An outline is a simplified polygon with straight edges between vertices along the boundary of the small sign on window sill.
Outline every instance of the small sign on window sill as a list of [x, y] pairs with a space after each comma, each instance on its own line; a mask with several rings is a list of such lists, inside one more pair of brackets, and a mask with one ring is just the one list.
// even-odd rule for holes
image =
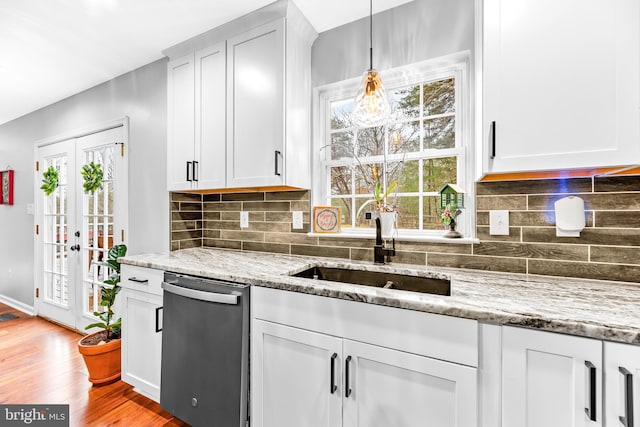
[[313, 209], [313, 233], [340, 233], [340, 210], [338, 207], [326, 206], [315, 206]]

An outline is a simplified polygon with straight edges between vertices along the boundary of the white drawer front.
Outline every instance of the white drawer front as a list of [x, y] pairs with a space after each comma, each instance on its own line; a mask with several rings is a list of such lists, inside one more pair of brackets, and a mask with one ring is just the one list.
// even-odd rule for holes
[[121, 286], [124, 288], [140, 291], [157, 295], [162, 295], [162, 290], [161, 286], [164, 276], [164, 272], [161, 270], [129, 265], [121, 265]]

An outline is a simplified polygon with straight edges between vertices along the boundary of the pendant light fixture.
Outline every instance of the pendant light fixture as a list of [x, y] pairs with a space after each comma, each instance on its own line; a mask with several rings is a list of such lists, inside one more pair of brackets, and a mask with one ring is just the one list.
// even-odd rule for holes
[[390, 113], [390, 105], [380, 77], [378, 73], [373, 67], [373, 50], [372, 45], [373, 41], [372, 18], [372, 0], [370, 0], [370, 48], [369, 53], [370, 59], [369, 70], [364, 73], [363, 78], [362, 86], [355, 99], [355, 107], [352, 114], [352, 118], [355, 124], [364, 127], [379, 126], [385, 123]]

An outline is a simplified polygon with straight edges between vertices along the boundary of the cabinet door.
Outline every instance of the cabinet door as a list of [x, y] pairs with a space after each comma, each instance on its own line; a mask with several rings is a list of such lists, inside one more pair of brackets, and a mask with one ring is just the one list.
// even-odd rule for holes
[[344, 405], [344, 427], [407, 427], [418, 426], [443, 427], [470, 427], [477, 426], [477, 370], [474, 368], [348, 340], [344, 340], [343, 351], [345, 359], [343, 387]]
[[503, 371], [502, 392], [503, 426], [540, 427], [557, 427], [602, 426], [602, 388], [601, 384], [602, 370], [602, 342], [597, 340], [547, 332], [510, 327], [503, 327]]
[[489, 156], [492, 151], [492, 132], [495, 132], [495, 159], [485, 162], [487, 172], [498, 172], [625, 165], [640, 161], [640, 3], [636, 0], [565, 0], [558, 2], [551, 0], [484, 0], [483, 19], [484, 138]]
[[285, 41], [284, 18], [249, 31], [227, 41], [227, 92], [228, 96], [227, 141], [227, 186], [234, 187], [282, 185], [284, 177], [283, 167], [284, 155], [284, 56]]
[[159, 403], [160, 394], [161, 360], [161, 351], [162, 335], [160, 331], [162, 319], [161, 315], [162, 297], [123, 288], [121, 292], [122, 310], [122, 380], [134, 386], [135, 390]]
[[633, 345], [605, 342], [604, 347], [605, 379], [605, 426], [628, 427], [640, 425], [640, 380], [640, 347]]
[[[342, 341], [335, 337], [253, 319], [251, 327], [252, 342], [251, 369], [251, 400], [252, 408], [251, 425], [257, 427], [334, 427], [342, 425], [341, 386], [340, 381], [342, 361]], [[337, 387], [332, 387], [332, 363], [333, 365], [333, 381]]]
[[194, 121], [195, 117], [194, 102], [194, 54], [168, 62], [167, 87], [168, 108], [167, 115], [168, 149], [167, 153], [168, 161], [168, 191], [188, 190], [192, 189], [191, 172], [187, 170], [195, 158], [194, 145]]
[[196, 187], [201, 189], [224, 188], [226, 179], [225, 157], [226, 149], [226, 82], [225, 78], [226, 68], [225, 43], [223, 42], [195, 53], [195, 58], [195, 157], [196, 161], [195, 170]]

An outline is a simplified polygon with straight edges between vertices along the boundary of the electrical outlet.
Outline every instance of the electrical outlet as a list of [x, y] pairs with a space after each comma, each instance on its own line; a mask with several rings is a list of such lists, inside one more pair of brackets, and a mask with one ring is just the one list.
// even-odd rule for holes
[[301, 211], [293, 211], [292, 214], [293, 221], [292, 228], [295, 229], [302, 229], [303, 227], [303, 212]]
[[490, 235], [509, 235], [509, 210], [490, 210], [489, 215]]
[[248, 228], [249, 226], [249, 212], [247, 211], [241, 211], [240, 214], [240, 227], [243, 228]]

